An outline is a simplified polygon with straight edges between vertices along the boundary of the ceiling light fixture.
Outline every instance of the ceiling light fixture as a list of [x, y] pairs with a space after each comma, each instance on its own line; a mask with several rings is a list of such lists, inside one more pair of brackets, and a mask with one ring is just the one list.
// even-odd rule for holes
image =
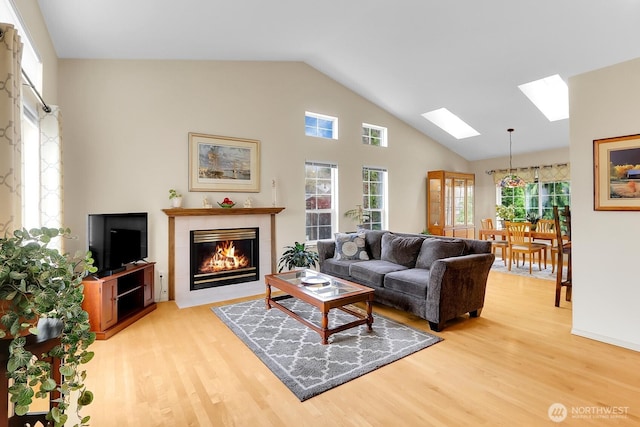
[[522, 178], [518, 176], [513, 173], [512, 162], [512, 132], [515, 130], [512, 128], [506, 129], [509, 133], [509, 167], [508, 174], [502, 178], [498, 185], [499, 187], [504, 188], [521, 188], [526, 186], [526, 182]]

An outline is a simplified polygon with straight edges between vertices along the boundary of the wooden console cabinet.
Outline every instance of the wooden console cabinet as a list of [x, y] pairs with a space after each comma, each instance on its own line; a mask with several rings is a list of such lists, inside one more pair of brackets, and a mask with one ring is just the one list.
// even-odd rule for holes
[[91, 330], [96, 333], [96, 339], [102, 340], [107, 339], [155, 309], [157, 305], [154, 301], [154, 263], [146, 263], [128, 267], [125, 271], [101, 278], [89, 277], [83, 280], [84, 290], [83, 308], [88, 312]]

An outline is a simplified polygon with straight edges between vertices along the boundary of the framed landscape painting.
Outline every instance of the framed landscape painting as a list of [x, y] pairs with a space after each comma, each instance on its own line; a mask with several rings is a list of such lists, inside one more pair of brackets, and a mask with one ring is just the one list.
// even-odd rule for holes
[[243, 192], [260, 192], [260, 141], [254, 140], [194, 133], [189, 133], [189, 191]]
[[594, 210], [640, 210], [640, 135], [631, 135], [604, 139], [594, 140]]

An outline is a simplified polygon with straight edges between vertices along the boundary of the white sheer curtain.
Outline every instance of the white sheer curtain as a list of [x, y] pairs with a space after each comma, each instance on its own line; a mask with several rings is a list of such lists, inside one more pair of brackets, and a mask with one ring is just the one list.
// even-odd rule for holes
[[54, 105], [49, 105], [52, 111], [48, 114], [40, 109], [39, 118], [40, 140], [40, 225], [45, 227], [58, 228], [63, 226], [63, 192], [62, 167], [61, 113], [59, 107]]
[[21, 68], [22, 44], [20, 38], [15, 28], [10, 24], [0, 23], [0, 237], [21, 227], [22, 186], [21, 179]]

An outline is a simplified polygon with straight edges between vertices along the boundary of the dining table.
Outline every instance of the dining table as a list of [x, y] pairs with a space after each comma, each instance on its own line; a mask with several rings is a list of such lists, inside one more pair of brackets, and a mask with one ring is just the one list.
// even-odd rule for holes
[[[491, 237], [497, 238], [499, 235], [501, 238], [501, 240], [507, 240], [507, 229], [479, 229], [479, 240], [486, 240]], [[531, 232], [531, 238], [539, 240], [548, 240], [553, 244], [557, 237], [555, 232], [540, 232], [533, 230]], [[569, 238], [563, 235], [563, 240]]]

